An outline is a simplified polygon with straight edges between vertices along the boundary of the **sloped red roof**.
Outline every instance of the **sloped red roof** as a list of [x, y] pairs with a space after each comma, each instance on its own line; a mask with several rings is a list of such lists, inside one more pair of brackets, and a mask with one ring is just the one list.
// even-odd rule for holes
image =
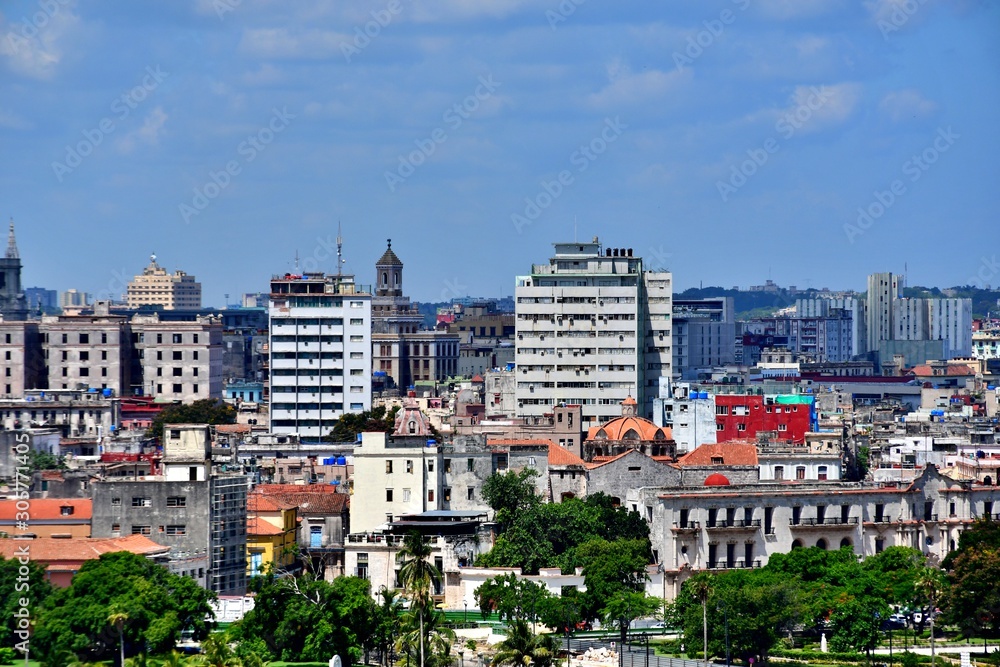
[[487, 442], [488, 446], [552, 446], [556, 444], [551, 439], [533, 438], [519, 439], [507, 438], [488, 438]]
[[550, 466], [572, 466], [585, 467], [586, 463], [581, 458], [564, 447], [554, 444], [550, 444], [548, 451], [548, 462]]
[[[974, 373], [967, 365], [961, 364], [948, 364], [945, 370], [945, 376], [965, 376], [974, 375]], [[910, 371], [911, 374], [921, 377], [934, 377], [934, 372], [932, 366], [925, 364], [913, 367]]]
[[[60, 519], [77, 521], [82, 519], [89, 521], [92, 517], [92, 500], [76, 498], [68, 499], [46, 498], [28, 500], [29, 506], [28, 512], [30, 525], [31, 520], [56, 520]], [[13, 521], [18, 510], [16, 508], [17, 500], [10, 499], [8, 500], [0, 500], [0, 521]], [[72, 507], [72, 514], [62, 515], [62, 508], [66, 506]]]
[[265, 494], [278, 501], [298, 508], [298, 513], [306, 515], [339, 515], [348, 509], [350, 495], [343, 493], [284, 492]]
[[334, 494], [339, 493], [338, 486], [327, 484], [310, 484], [306, 485], [292, 484], [261, 484], [255, 487], [254, 492], [270, 495], [284, 493], [329, 493]]
[[295, 505], [284, 502], [278, 497], [256, 492], [247, 495], [247, 513], [264, 512], [281, 512], [282, 510], [294, 508]]
[[260, 536], [270, 536], [284, 534], [284, 530], [259, 517], [247, 517], [247, 535]]
[[246, 424], [220, 424], [215, 426], [216, 431], [222, 433], [250, 433], [251, 429], [250, 425]]
[[704, 466], [721, 465], [713, 460], [719, 458], [723, 460], [722, 466], [758, 466], [757, 447], [751, 444], [741, 444], [725, 443], [723, 444], [703, 444], [691, 452], [679, 458], [675, 465], [682, 466]]
[[151, 555], [166, 554], [171, 548], [157, 544], [144, 535], [131, 535], [126, 537], [112, 538], [76, 538], [68, 539], [40, 537], [28, 540], [14, 539], [0, 539], [0, 556], [7, 558], [15, 557], [19, 549], [26, 546], [29, 550], [31, 560], [48, 564], [53, 562], [90, 560], [99, 558], [102, 554], [123, 551], [127, 551], [140, 555]]

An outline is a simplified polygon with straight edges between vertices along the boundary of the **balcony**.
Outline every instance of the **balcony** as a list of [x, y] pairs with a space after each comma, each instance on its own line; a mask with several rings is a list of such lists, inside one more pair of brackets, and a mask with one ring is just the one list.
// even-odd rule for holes
[[747, 520], [744, 519], [740, 520], [717, 519], [716, 521], [707, 523], [705, 528], [712, 529], [717, 529], [754, 530], [761, 526], [761, 520], [757, 519]]
[[405, 536], [399, 535], [369, 534], [352, 534], [348, 535], [348, 544], [382, 544], [397, 547], [402, 545]]
[[858, 517], [849, 517], [845, 519], [841, 517], [825, 517], [821, 519], [819, 518], [790, 518], [789, 523], [790, 527], [805, 528], [847, 526], [859, 525], [859, 521]]
[[694, 521], [689, 521], [681, 525], [679, 522], [674, 522], [672, 529], [672, 531], [677, 532], [696, 532], [700, 530], [700, 522]]
[[939, 515], [935, 513], [936, 514], [925, 514], [921, 520], [925, 522], [939, 522]]
[[724, 559], [707, 562], [707, 569], [715, 570], [736, 569], [761, 568], [761, 562], [759, 558], [748, 562], [743, 558], [730, 560]]

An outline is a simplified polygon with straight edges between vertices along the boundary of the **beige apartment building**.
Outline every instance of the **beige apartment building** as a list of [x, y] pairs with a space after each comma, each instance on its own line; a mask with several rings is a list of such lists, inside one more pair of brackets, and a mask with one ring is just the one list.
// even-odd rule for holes
[[156, 255], [152, 255], [148, 266], [127, 285], [127, 308], [140, 308], [144, 306], [162, 306], [164, 310], [185, 309], [197, 309], [201, 307], [201, 286], [194, 277], [179, 270], [171, 274], [157, 264]]
[[14, 321], [12, 322], [0, 322], [0, 396], [7, 398], [19, 398], [23, 396], [25, 389], [37, 388], [43, 386], [42, 381], [45, 375], [44, 366], [39, 339], [39, 327], [37, 322]]
[[109, 389], [116, 395], [120, 396], [128, 392], [130, 385], [130, 344], [129, 325], [126, 318], [109, 314], [109, 303], [97, 302], [94, 315], [60, 316], [47, 316], [42, 318], [39, 329], [42, 340], [42, 353], [48, 369], [48, 389], [75, 389], [82, 384], [92, 388]]

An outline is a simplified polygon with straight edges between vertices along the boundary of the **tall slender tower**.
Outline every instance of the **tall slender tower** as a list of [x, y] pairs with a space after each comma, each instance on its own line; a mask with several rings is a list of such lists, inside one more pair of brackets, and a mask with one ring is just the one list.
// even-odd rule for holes
[[9, 230], [8, 245], [4, 258], [0, 258], [0, 313], [5, 321], [23, 321], [27, 319], [29, 311], [28, 304], [21, 282], [21, 271], [22, 267], [16, 243], [13, 220], [11, 218]]

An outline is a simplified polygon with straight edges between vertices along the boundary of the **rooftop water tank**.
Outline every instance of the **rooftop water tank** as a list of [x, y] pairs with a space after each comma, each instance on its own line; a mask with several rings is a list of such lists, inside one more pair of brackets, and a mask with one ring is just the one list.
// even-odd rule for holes
[[342, 456], [336, 458], [336, 465], [342, 466], [346, 465], [347, 461], [346, 462], [346, 457]]

